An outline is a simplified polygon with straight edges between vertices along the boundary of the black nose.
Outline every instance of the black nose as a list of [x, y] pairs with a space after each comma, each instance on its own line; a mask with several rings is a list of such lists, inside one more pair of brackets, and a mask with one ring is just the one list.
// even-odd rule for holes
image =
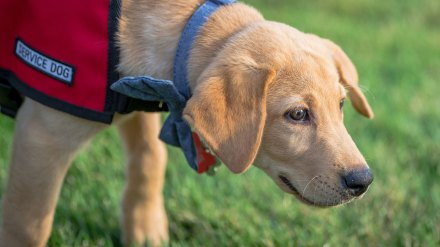
[[357, 196], [359, 196], [365, 192], [370, 184], [372, 183], [373, 179], [373, 175], [370, 169], [358, 169], [356, 170], [352, 170], [348, 172], [342, 177], [343, 181], [343, 183], [352, 195]]

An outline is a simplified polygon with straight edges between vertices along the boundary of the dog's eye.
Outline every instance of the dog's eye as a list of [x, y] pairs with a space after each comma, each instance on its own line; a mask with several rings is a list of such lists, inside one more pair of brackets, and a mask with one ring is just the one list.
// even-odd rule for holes
[[300, 109], [295, 109], [291, 110], [286, 113], [286, 117], [291, 120], [298, 122], [305, 122], [309, 121], [309, 113], [307, 109], [302, 108]]
[[340, 102], [340, 106], [339, 104], [341, 111], [344, 105], [345, 99], [342, 99]]

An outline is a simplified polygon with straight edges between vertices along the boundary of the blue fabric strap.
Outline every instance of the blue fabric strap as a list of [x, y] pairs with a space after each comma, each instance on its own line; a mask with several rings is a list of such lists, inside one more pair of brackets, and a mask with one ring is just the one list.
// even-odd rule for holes
[[170, 113], [163, 126], [160, 133], [160, 139], [171, 145], [182, 148], [186, 159], [193, 169], [197, 170], [197, 161], [196, 150], [192, 138], [191, 130], [189, 126], [182, 118], [182, 113], [187, 101], [183, 95], [176, 88], [172, 81], [156, 79], [148, 76], [140, 76], [136, 77], [125, 77], [114, 83], [111, 87], [111, 89], [134, 98], [136, 98], [148, 101], [162, 101], [167, 103]]
[[112, 84], [111, 89], [118, 92], [131, 97], [148, 101], [159, 101], [166, 102], [169, 109], [170, 113], [161, 130], [160, 137], [165, 143], [181, 148], [187, 161], [194, 170], [198, 171], [197, 160], [197, 154], [192, 135], [190, 126], [183, 120], [182, 115], [185, 106], [191, 95], [188, 84], [187, 73], [187, 67], [189, 55], [193, 44], [199, 31], [210, 15], [216, 11], [220, 6], [233, 3], [235, 0], [208, 0], [200, 6], [192, 16], [185, 27], [179, 41], [174, 62], [173, 77], [174, 82], [167, 80], [156, 79], [149, 76], [125, 77]]
[[188, 68], [187, 68], [189, 56], [192, 46], [196, 38], [198, 33], [206, 21], [220, 6], [230, 4], [235, 2], [235, 0], [208, 0], [200, 6], [192, 16], [186, 25], [183, 31], [178, 44], [175, 58], [174, 63], [173, 76], [173, 80], [178, 90], [188, 99], [191, 95], [187, 76]]

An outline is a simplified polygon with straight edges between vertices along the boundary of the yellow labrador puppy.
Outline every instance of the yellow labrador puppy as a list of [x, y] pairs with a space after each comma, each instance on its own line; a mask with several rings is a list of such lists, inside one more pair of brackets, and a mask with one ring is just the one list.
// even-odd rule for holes
[[[364, 116], [372, 119], [373, 113], [358, 85], [358, 77], [355, 67], [343, 51], [332, 42], [279, 23], [265, 20], [258, 11], [241, 2], [219, 7], [203, 26], [190, 52], [188, 78], [192, 95], [183, 112], [184, 118], [231, 171], [235, 173], [242, 173], [252, 164], [261, 169], [283, 190], [312, 205], [323, 207], [342, 204], [362, 195], [367, 189], [373, 178], [367, 164], [343, 124], [342, 106], [347, 92], [355, 109]], [[0, 246], [44, 246], [50, 234], [56, 204], [63, 179], [76, 152], [92, 137], [107, 125], [75, 117], [44, 106], [27, 98], [18, 113], [8, 185], [3, 198], [3, 219], [0, 237]], [[128, 116], [117, 115], [116, 120], [128, 156], [127, 183], [123, 198], [123, 239], [126, 244], [141, 244], [148, 241], [155, 246], [168, 239], [167, 221], [162, 193], [166, 160], [165, 145], [157, 139], [160, 128], [159, 113], [134, 113]], [[124, 0], [122, 6], [122, 14], [119, 25], [120, 71], [123, 75], [150, 75], [164, 79], [171, 79], [175, 52], [183, 28], [202, 0], [155, 1], [151, 0]]]

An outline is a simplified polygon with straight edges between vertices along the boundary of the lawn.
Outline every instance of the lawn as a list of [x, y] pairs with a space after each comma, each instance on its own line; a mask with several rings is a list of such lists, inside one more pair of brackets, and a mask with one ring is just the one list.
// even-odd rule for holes
[[[357, 66], [362, 86], [376, 114], [373, 122], [361, 117], [347, 104], [345, 111], [345, 124], [376, 175], [374, 182], [364, 198], [348, 205], [329, 209], [319, 209], [306, 206], [293, 197], [281, 192], [269, 178], [255, 167], [242, 175], [233, 175], [223, 166], [215, 177], [194, 174], [178, 151], [171, 147], [165, 190], [166, 206], [169, 214], [171, 246], [440, 246], [440, 24], [440, 0], [394, 0], [382, 1], [360, 0], [294, 0], [246, 0], [269, 19], [287, 23], [301, 30], [332, 39], [346, 51]], [[97, 136], [88, 148], [77, 157], [66, 178], [57, 209], [53, 232], [48, 246], [120, 246], [119, 207], [124, 180], [124, 159], [115, 129], [111, 128]], [[0, 189], [4, 189], [13, 128], [13, 121], [1, 115], [0, 122]]]

